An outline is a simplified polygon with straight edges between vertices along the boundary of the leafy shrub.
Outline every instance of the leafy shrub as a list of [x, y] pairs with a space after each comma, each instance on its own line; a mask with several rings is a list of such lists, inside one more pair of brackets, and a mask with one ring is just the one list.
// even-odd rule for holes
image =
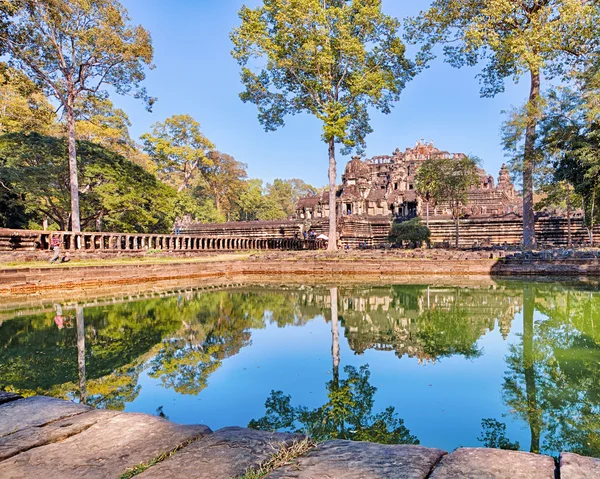
[[393, 224], [389, 236], [389, 241], [395, 244], [402, 246], [406, 242], [413, 247], [421, 247], [424, 241], [429, 247], [430, 243], [430, 230], [422, 224], [420, 218], [414, 218], [407, 221]]

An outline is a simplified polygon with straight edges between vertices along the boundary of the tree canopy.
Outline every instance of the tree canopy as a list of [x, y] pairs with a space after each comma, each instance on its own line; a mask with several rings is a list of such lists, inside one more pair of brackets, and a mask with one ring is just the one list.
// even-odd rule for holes
[[43, 88], [47, 95], [55, 97], [65, 113], [68, 135], [72, 231], [80, 231], [79, 191], [75, 129], [75, 109], [77, 100], [84, 98], [103, 98], [108, 95], [107, 86], [121, 95], [134, 91], [136, 96], [145, 99], [150, 106], [153, 101], [140, 86], [145, 77], [145, 68], [151, 66], [153, 51], [149, 33], [140, 26], [130, 26], [127, 12], [118, 0], [56, 0], [49, 2], [38, 0], [22, 0], [7, 13], [11, 16], [0, 31], [0, 43], [4, 51], [9, 54], [11, 64], [18, 68]]
[[389, 114], [393, 102], [397, 100], [406, 83], [414, 74], [413, 64], [405, 58], [405, 48], [398, 34], [399, 21], [383, 13], [381, 0], [356, 1], [352, 0], [265, 0], [261, 5], [253, 9], [244, 6], [239, 13], [241, 25], [232, 31], [231, 36], [234, 46], [232, 54], [241, 66], [241, 79], [246, 89], [240, 96], [242, 101], [256, 104], [259, 111], [259, 121], [268, 132], [284, 126], [284, 117], [290, 114], [305, 113], [318, 117], [323, 126], [322, 140], [329, 146], [329, 249], [336, 249], [336, 143], [342, 143], [345, 151], [364, 147], [366, 136], [371, 133], [369, 107]]
[[533, 178], [537, 162], [535, 145], [538, 121], [541, 113], [542, 99], [540, 87], [542, 78], [565, 77], [575, 69], [579, 69], [593, 52], [598, 39], [597, 25], [600, 18], [597, 2], [585, 0], [527, 0], [523, 1], [503, 0], [434, 0], [430, 8], [408, 22], [407, 39], [422, 46], [418, 59], [423, 64], [434, 58], [434, 46], [444, 44], [443, 51], [448, 62], [455, 67], [474, 66], [480, 62], [485, 65], [478, 76], [482, 84], [481, 95], [489, 98], [503, 91], [506, 79], [517, 81], [525, 75], [529, 76], [530, 88], [529, 100], [522, 110], [524, 140], [517, 158], [523, 181], [523, 204], [524, 244], [531, 247], [534, 241]]
[[[79, 153], [78, 172], [82, 189], [81, 197], [82, 227], [96, 230], [99, 225], [105, 230], [132, 232], [169, 232], [175, 215], [174, 206], [177, 191], [159, 181], [156, 177], [118, 154], [99, 145], [81, 140], [78, 144]], [[29, 226], [39, 228], [44, 218], [48, 217], [62, 230], [66, 229], [70, 213], [70, 197], [67, 143], [65, 139], [35, 134], [12, 133], [0, 137], [0, 179], [12, 195], [13, 208], [18, 207], [29, 216]]]
[[142, 136], [145, 150], [156, 164], [159, 177], [176, 188], [179, 192], [191, 188], [200, 179], [201, 167], [211, 165], [206, 153], [215, 147], [202, 133], [200, 129], [200, 124], [189, 115], [174, 115], [161, 122], [152, 125], [152, 133], [147, 133]]
[[431, 197], [439, 207], [448, 205], [456, 225], [455, 245], [458, 249], [459, 241], [459, 222], [462, 212], [462, 208], [468, 200], [468, 193], [472, 186], [476, 185], [479, 180], [478, 163], [480, 159], [465, 157], [460, 159], [444, 158], [434, 158], [426, 160], [419, 168], [416, 175], [416, 188], [422, 195]]

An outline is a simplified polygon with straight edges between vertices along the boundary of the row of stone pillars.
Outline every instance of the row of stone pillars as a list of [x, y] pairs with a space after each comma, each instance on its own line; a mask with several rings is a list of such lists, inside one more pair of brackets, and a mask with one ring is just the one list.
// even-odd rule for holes
[[267, 250], [292, 250], [319, 249], [325, 247], [325, 242], [318, 240], [305, 241], [300, 239], [286, 238], [248, 238], [204, 237], [184, 235], [159, 235], [135, 234], [101, 233], [44, 232], [38, 237], [39, 248], [47, 249], [54, 235], [59, 236], [63, 248], [70, 250], [101, 251], [127, 251], [156, 250], [179, 251], [205, 251]]

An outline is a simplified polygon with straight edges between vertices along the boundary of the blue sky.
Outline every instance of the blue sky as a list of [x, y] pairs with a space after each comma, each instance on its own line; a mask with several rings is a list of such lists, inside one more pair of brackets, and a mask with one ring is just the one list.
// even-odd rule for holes
[[[150, 130], [151, 125], [174, 114], [190, 114], [201, 123], [203, 133], [215, 143], [218, 149], [247, 164], [249, 176], [261, 178], [268, 182], [276, 178], [300, 178], [318, 187], [327, 184], [327, 146], [320, 141], [321, 127], [317, 119], [307, 115], [288, 116], [285, 127], [275, 132], [264, 132], [257, 119], [257, 111], [255, 105], [242, 103], [238, 96], [242, 88], [239, 78], [239, 67], [230, 55], [231, 47], [229, 33], [239, 22], [237, 13], [242, 5], [255, 6], [259, 0], [122, 0], [134, 22], [142, 25], [151, 32], [155, 50], [155, 69], [149, 72], [145, 84], [150, 94], [159, 98], [151, 114], [146, 112], [140, 102], [128, 97], [113, 96], [114, 104], [127, 112], [132, 123], [131, 134], [135, 138]], [[493, 99], [480, 98], [476, 68], [454, 69], [438, 58], [422, 73], [409, 83], [391, 114], [385, 115], [376, 112], [372, 114], [373, 133], [367, 137], [367, 156], [389, 154], [398, 147], [403, 150], [421, 139], [432, 140], [443, 150], [473, 154], [482, 158], [484, 168], [496, 177], [501, 164], [505, 161], [500, 143], [500, 127], [504, 117], [501, 111], [523, 103], [528, 93], [527, 81], [517, 85], [507, 84], [506, 92]], [[384, 0], [384, 12], [402, 19], [428, 7], [427, 0]], [[338, 177], [349, 159], [338, 154]]]

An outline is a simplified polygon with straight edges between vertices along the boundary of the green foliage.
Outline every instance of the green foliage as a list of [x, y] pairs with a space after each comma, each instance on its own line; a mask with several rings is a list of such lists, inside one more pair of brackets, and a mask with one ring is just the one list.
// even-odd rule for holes
[[344, 368], [347, 378], [340, 381], [332, 380], [327, 385], [329, 402], [313, 410], [300, 406], [294, 408], [291, 404], [291, 396], [285, 395], [280, 391], [272, 391], [265, 403], [266, 415], [260, 419], [250, 421], [248, 428], [270, 431], [282, 430], [310, 435], [312, 439], [318, 442], [326, 440], [342, 439], [390, 444], [419, 444], [418, 440], [404, 425], [404, 421], [397, 416], [392, 406], [377, 414], [373, 414], [374, 401], [373, 397], [377, 389], [369, 383], [370, 373], [368, 365], [364, 365], [357, 369], [351, 365]]
[[280, 204], [287, 218], [288, 217], [293, 216], [296, 211], [296, 205], [299, 198], [304, 196], [317, 194], [317, 189], [299, 179], [295, 179], [287, 180], [275, 179], [272, 184], [267, 185], [267, 195], [272, 198], [275, 203]]
[[248, 165], [237, 161], [233, 156], [214, 150], [207, 154], [207, 162], [201, 167], [202, 175], [200, 185], [196, 190], [196, 194], [201, 197], [214, 201], [215, 208], [220, 216], [229, 220], [239, 219], [239, 213], [236, 202], [244, 185], [244, 181], [247, 176], [246, 170]]
[[77, 139], [95, 143], [116, 152], [129, 159], [134, 155], [135, 145], [129, 134], [129, 128], [131, 124], [127, 115], [123, 110], [114, 108], [110, 99], [91, 96], [80, 99], [76, 104], [75, 113], [77, 121], [75, 126], [75, 130]]
[[[264, 0], [263, 5], [253, 9], [244, 6], [238, 13], [243, 23], [230, 34], [234, 45], [233, 55], [242, 67], [242, 80], [247, 90], [241, 94], [242, 101], [255, 103], [259, 109], [259, 119], [267, 131], [283, 125], [284, 115], [304, 112], [317, 116], [323, 123], [323, 138], [326, 143], [335, 138], [350, 147], [364, 144], [364, 138], [370, 131], [367, 107], [372, 106], [387, 113], [412, 75], [412, 65], [404, 58], [405, 48], [397, 34], [399, 21], [381, 12], [381, 1], [358, 2], [345, 0], [326, 2], [319, 0]], [[252, 71], [253, 65], [264, 65], [260, 70]]]
[[580, 91], [569, 88], [562, 88], [550, 92], [541, 124], [541, 133], [538, 140], [538, 145], [543, 167], [539, 180], [542, 190], [547, 192], [547, 203], [564, 208], [567, 201], [575, 207], [582, 207], [585, 215], [584, 220], [593, 241], [592, 229], [600, 218], [600, 202], [598, 192], [600, 181], [600, 129], [593, 105]]
[[403, 245], [404, 240], [414, 247], [420, 247], [425, 242], [428, 246], [429, 243], [431, 232], [425, 225], [423, 225], [420, 218], [414, 218], [400, 223], [393, 223], [389, 236], [389, 241], [395, 244]]
[[[232, 31], [233, 55], [241, 67], [241, 80], [246, 88], [239, 98], [258, 106], [258, 120], [268, 132], [284, 126], [284, 118], [288, 115], [307, 113], [319, 119], [322, 125], [322, 140], [328, 144], [330, 203], [334, 197], [336, 186], [335, 143], [344, 144], [343, 152], [364, 148], [366, 136], [371, 132], [369, 108], [389, 113], [393, 102], [397, 101], [406, 83], [414, 74], [413, 64], [405, 58], [405, 48], [398, 35], [399, 21], [383, 13], [381, 0], [356, 1], [352, 0], [264, 0], [261, 5], [253, 9], [243, 6], [239, 13], [241, 25]], [[329, 237], [336, 237], [336, 212], [332, 206], [330, 213]], [[336, 249], [336, 241], [329, 241], [329, 249]]]
[[206, 156], [207, 152], [215, 146], [200, 132], [200, 124], [189, 115], [174, 115], [161, 122], [152, 125], [152, 133], [147, 133], [141, 136], [144, 143], [144, 148], [156, 165], [158, 174], [161, 179], [175, 187], [180, 192], [193, 186], [198, 181], [202, 165], [211, 165]]
[[51, 2], [38, 0], [28, 0], [17, 3], [9, 13], [10, 20], [2, 23], [1, 48], [10, 56], [10, 62], [43, 88], [45, 93], [56, 98], [60, 107], [64, 109], [68, 134], [72, 140], [69, 144], [69, 158], [72, 230], [80, 231], [79, 189], [76, 145], [74, 141], [76, 100], [105, 99], [108, 95], [107, 87], [120, 94], [135, 92], [136, 98], [143, 98], [151, 108], [153, 101], [140, 86], [145, 77], [145, 68], [151, 66], [153, 51], [149, 33], [140, 26], [130, 26], [126, 9], [116, 0], [55, 0]]
[[0, 62], [0, 134], [16, 132], [30, 132], [49, 133], [55, 120], [54, 109], [38, 86], [18, 70], [9, 67], [6, 63]]
[[543, 99], [540, 92], [541, 81], [555, 77], [565, 80], [575, 71], [582, 69], [597, 50], [597, 25], [600, 18], [600, 10], [597, 2], [574, 0], [517, 1], [509, 0], [433, 0], [430, 8], [407, 22], [407, 36], [411, 42], [423, 44], [417, 61], [423, 65], [434, 57], [434, 47], [441, 43], [447, 61], [455, 67], [474, 66], [481, 62], [486, 64], [478, 76], [482, 85], [481, 96], [492, 97], [504, 90], [505, 79], [509, 78], [516, 82], [526, 74], [530, 77], [530, 93], [527, 103], [513, 114], [509, 122], [513, 124], [512, 147], [506, 149], [513, 157], [512, 164], [523, 177], [523, 207], [524, 245], [533, 246], [535, 231], [533, 206], [534, 176], [539, 157], [535, 147], [537, 128], [543, 106]]
[[419, 316], [415, 329], [415, 338], [423, 356], [435, 360], [456, 355], [460, 355], [471, 359], [480, 357], [482, 353], [477, 347], [477, 341], [482, 336], [478, 324], [469, 321], [470, 315], [469, 311], [453, 304], [447, 309], [440, 309], [428, 310]]
[[485, 66], [479, 76], [482, 84], [481, 95], [488, 97], [504, 91], [504, 83], [507, 77], [516, 81], [529, 72], [542, 73], [548, 78], [569, 73], [570, 68], [580, 63], [597, 36], [598, 9], [594, 2], [583, 2], [579, 0], [514, 1], [510, 0], [433, 0], [429, 9], [407, 21], [407, 37], [411, 42], [423, 45], [418, 61], [425, 63], [434, 58], [434, 47], [438, 44], [444, 44], [443, 52], [448, 62], [455, 67], [472, 66], [484, 61]]
[[[85, 228], [96, 230], [96, 221], [101, 221], [104, 230], [131, 232], [169, 232], [175, 215], [173, 207], [176, 193], [173, 189], [161, 183], [151, 174], [117, 154], [98, 145], [87, 142], [78, 142], [79, 156], [78, 173], [82, 184], [81, 197], [82, 223]], [[0, 137], [0, 178], [10, 189], [13, 199], [12, 206], [25, 212], [30, 220], [41, 223], [44, 217], [48, 217], [62, 230], [66, 229], [70, 212], [69, 172], [67, 160], [67, 146], [65, 140], [33, 133], [29, 135], [21, 134], [10, 134]]]
[[519, 442], [511, 442], [506, 435], [506, 424], [499, 422], [492, 418], [482, 419], [482, 427], [483, 431], [482, 436], [478, 438], [478, 441], [482, 442], [484, 447], [507, 450], [519, 450], [520, 446]]
[[478, 170], [477, 166], [479, 161], [476, 157], [465, 157], [460, 159], [440, 158], [427, 159], [419, 168], [416, 175], [416, 187], [420, 194], [431, 197], [438, 204], [449, 202], [454, 219], [460, 217], [460, 209], [468, 201], [468, 193], [472, 186], [476, 185], [479, 180]]
[[566, 451], [597, 458], [600, 452], [600, 380], [597, 367], [600, 361], [600, 326], [595, 319], [600, 313], [600, 297], [596, 291], [572, 290], [561, 285], [525, 285], [523, 292], [524, 303], [523, 332], [520, 342], [512, 346], [506, 360], [508, 366], [503, 382], [503, 399], [516, 416], [528, 423], [532, 435], [531, 450], [548, 451]]
[[464, 157], [459, 159], [445, 158], [431, 158], [423, 162], [417, 171], [415, 181], [417, 189], [421, 195], [432, 198], [438, 205], [448, 204], [452, 212], [452, 216], [456, 225], [456, 235], [455, 244], [458, 248], [459, 240], [459, 219], [462, 214], [462, 208], [468, 200], [468, 193], [472, 186], [476, 185], [479, 180], [478, 164], [480, 160], [476, 157]]
[[256, 179], [247, 180], [240, 192], [238, 201], [239, 209], [239, 218], [243, 220], [275, 220], [286, 219], [288, 216], [281, 201], [281, 197], [277, 198], [276, 194], [271, 194], [264, 188], [262, 180]]

